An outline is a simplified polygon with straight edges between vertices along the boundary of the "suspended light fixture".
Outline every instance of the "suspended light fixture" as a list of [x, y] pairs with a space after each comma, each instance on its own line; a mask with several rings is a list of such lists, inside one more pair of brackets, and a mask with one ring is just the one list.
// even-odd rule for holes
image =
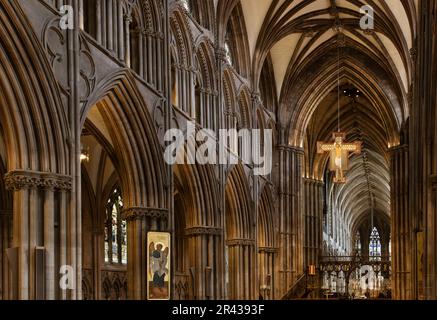
[[[345, 143], [347, 133], [341, 132], [340, 119], [340, 45], [338, 42], [337, 51], [337, 66], [338, 70], [337, 87], [337, 99], [338, 103], [337, 108], [338, 116], [338, 131], [333, 133], [334, 143], [321, 142], [317, 142], [317, 151], [320, 155], [326, 152], [330, 152], [330, 171], [335, 172], [334, 183], [342, 184], [346, 182], [345, 172], [349, 169], [349, 153], [360, 154], [362, 142]], [[339, 34], [341, 33], [341, 29], [339, 28]]]

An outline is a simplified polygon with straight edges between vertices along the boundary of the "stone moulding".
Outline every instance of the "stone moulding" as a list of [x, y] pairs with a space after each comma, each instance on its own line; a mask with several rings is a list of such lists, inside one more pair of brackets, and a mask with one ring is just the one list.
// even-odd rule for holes
[[168, 209], [158, 208], [149, 208], [137, 207], [131, 207], [133, 208], [124, 209], [122, 214], [124, 219], [128, 221], [138, 220], [139, 219], [146, 218], [167, 219], [168, 219]]
[[203, 226], [199, 226], [197, 227], [193, 227], [185, 229], [185, 234], [186, 236], [197, 235], [221, 235], [222, 233], [222, 228]]
[[72, 180], [71, 176], [63, 175], [54, 173], [33, 171], [25, 170], [15, 170], [17, 171], [12, 171], [6, 174], [4, 178], [5, 185], [7, 190], [12, 191], [17, 191], [27, 189], [50, 189], [64, 191], [70, 191], [72, 188]]
[[278, 253], [279, 251], [279, 249], [274, 247], [259, 247], [258, 249], [259, 253]]
[[232, 239], [226, 241], [226, 245], [231, 247], [234, 246], [255, 246], [255, 240], [251, 239]]

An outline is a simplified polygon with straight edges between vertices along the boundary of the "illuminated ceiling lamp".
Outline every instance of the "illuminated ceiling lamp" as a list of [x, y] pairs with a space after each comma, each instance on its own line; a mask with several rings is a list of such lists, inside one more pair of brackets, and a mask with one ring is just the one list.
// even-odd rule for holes
[[317, 142], [317, 153], [322, 154], [326, 152], [330, 152], [330, 171], [335, 172], [334, 183], [342, 184], [346, 183], [346, 179], [345, 174], [349, 167], [349, 153], [361, 154], [361, 150], [362, 142], [357, 141], [352, 143], [345, 143], [347, 133], [341, 132], [340, 121], [340, 54], [339, 50], [340, 46], [338, 44], [338, 98], [337, 96], [338, 104], [338, 132], [334, 132], [333, 135], [334, 143], [321, 142]]

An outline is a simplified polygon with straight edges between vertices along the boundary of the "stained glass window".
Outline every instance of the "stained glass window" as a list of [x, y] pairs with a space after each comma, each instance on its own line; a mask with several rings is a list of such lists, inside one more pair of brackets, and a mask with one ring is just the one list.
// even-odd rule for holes
[[127, 234], [126, 221], [122, 219], [121, 215], [123, 207], [123, 201], [121, 196], [121, 192], [119, 188], [115, 188], [111, 194], [107, 202], [106, 210], [105, 233], [105, 262], [115, 264], [127, 264]]
[[369, 248], [369, 255], [371, 260], [380, 260], [381, 258], [381, 245], [380, 236], [376, 227], [372, 229], [372, 232], [370, 237]]

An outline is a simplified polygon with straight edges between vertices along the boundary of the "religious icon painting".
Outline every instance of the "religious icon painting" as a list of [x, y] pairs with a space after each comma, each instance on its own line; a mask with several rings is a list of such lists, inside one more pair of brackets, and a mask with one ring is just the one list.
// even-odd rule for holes
[[147, 275], [147, 300], [170, 300], [170, 288], [171, 284], [170, 277], [170, 248], [171, 244], [170, 240], [171, 238], [169, 233], [161, 232], [148, 232], [147, 237], [147, 246], [148, 250], [147, 255], [147, 266], [148, 270]]

